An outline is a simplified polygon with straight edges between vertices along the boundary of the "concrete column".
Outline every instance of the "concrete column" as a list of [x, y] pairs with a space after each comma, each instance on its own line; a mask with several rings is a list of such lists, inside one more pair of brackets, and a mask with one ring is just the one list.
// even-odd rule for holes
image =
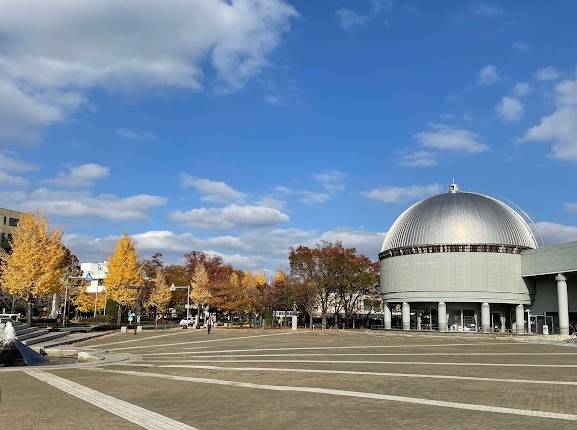
[[402, 322], [403, 330], [410, 330], [410, 304], [406, 302], [402, 302]]
[[501, 332], [503, 332], [503, 334], [506, 330], [506, 316], [502, 313], [500, 314]]
[[391, 329], [391, 324], [392, 318], [391, 314], [390, 305], [389, 303], [384, 303], [384, 329]]
[[524, 326], [524, 305], [520, 304], [516, 306], [516, 333], [519, 334], [524, 334], [525, 331]]
[[421, 314], [419, 311], [416, 316], [417, 328], [417, 330], [421, 330], [422, 328]]
[[490, 307], [489, 303], [486, 303], [486, 302], [481, 304], [481, 321], [482, 331], [484, 332], [488, 332], [492, 331], [490, 317], [491, 319], [490, 311]]
[[566, 277], [560, 273], [555, 278], [557, 285], [558, 307], [560, 335], [569, 335], [569, 325], [568, 302], [568, 298]]
[[439, 331], [442, 332], [447, 332], [448, 330], [447, 316], [446, 309], [446, 304], [443, 302], [439, 302], [438, 305], [438, 321]]

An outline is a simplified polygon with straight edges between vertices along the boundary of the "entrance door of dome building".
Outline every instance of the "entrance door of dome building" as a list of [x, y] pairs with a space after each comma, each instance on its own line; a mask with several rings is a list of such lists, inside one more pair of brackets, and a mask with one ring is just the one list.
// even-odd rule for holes
[[411, 329], [420, 330], [438, 330], [438, 313], [436, 308], [436, 304], [422, 303], [414, 303], [411, 312]]
[[447, 304], [448, 326], [448, 331], [478, 331], [479, 327], [479, 307], [472, 303], [464, 303], [460, 304]]

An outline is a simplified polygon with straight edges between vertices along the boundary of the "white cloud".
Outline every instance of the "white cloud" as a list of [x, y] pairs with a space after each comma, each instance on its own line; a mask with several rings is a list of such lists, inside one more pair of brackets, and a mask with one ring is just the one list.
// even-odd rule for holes
[[331, 198], [331, 194], [322, 192], [316, 192], [310, 191], [304, 190], [306, 191], [302, 191], [296, 192], [301, 196], [300, 201], [305, 204], [313, 205], [326, 203]]
[[542, 117], [539, 123], [527, 130], [522, 140], [526, 142], [533, 141], [553, 142], [551, 157], [563, 160], [572, 160], [577, 161], [577, 80], [565, 80], [557, 84], [555, 88], [556, 96], [556, 109], [552, 114]]
[[234, 204], [221, 208], [198, 208], [187, 211], [179, 211], [173, 212], [170, 216], [172, 220], [183, 223], [189, 226], [213, 230], [230, 230], [248, 228], [257, 228], [275, 225], [289, 220], [289, 216], [277, 209], [263, 206], [251, 205], [242, 206]]
[[343, 172], [336, 170], [331, 170], [315, 175], [314, 178], [321, 183], [322, 186], [328, 191], [332, 193], [344, 191], [345, 189], [344, 180], [346, 176]]
[[518, 122], [523, 114], [524, 110], [522, 103], [518, 100], [511, 97], [506, 96], [501, 98], [500, 102], [495, 106], [495, 111], [498, 116], [503, 122], [507, 123], [511, 123]]
[[263, 95], [263, 99], [267, 104], [274, 105], [279, 105], [283, 103], [283, 102], [282, 98], [276, 95], [268, 94], [264, 96]]
[[194, 177], [185, 173], [180, 176], [181, 186], [193, 188], [203, 195], [201, 198], [202, 201], [222, 203], [238, 202], [242, 202], [247, 198], [246, 194], [236, 190], [224, 182], [220, 181], [214, 181], [207, 179]]
[[361, 193], [367, 198], [386, 203], [393, 203], [416, 200], [420, 200], [433, 195], [441, 193], [442, 187], [438, 184], [432, 184], [430, 185], [414, 185], [402, 187], [392, 186], [385, 186], [376, 188], [370, 191]]
[[530, 45], [527, 43], [523, 41], [515, 41], [511, 44], [511, 48], [521, 53], [525, 53], [529, 52], [530, 48]]
[[32, 164], [15, 157], [10, 153], [4, 152], [0, 152], [0, 170], [8, 172], [16, 172], [20, 173], [27, 172], [34, 170], [38, 167]]
[[358, 253], [362, 254], [374, 260], [380, 251], [383, 242], [387, 232], [378, 232], [349, 228], [343, 228], [339, 229], [334, 229], [324, 232], [319, 236], [308, 243], [316, 243], [322, 240], [330, 241], [333, 242], [338, 241], [342, 242], [345, 247], [352, 247], [356, 248]]
[[438, 164], [436, 158], [436, 154], [432, 153], [428, 151], [416, 151], [414, 153], [402, 156], [401, 160], [401, 164], [406, 166], [413, 167], [423, 167], [434, 166]]
[[393, 4], [391, 0], [370, 0], [370, 9], [365, 13], [358, 13], [346, 8], [342, 8], [336, 11], [335, 14], [340, 26], [347, 32], [351, 32], [368, 24], [373, 19], [378, 16], [384, 16], [386, 21], [391, 13]]
[[479, 142], [479, 135], [468, 130], [443, 124], [430, 124], [428, 129], [415, 134], [414, 136], [423, 146], [442, 150], [466, 152], [469, 153], [479, 153], [488, 150], [488, 146]]
[[478, 78], [478, 83], [482, 85], [491, 85], [497, 83], [501, 78], [498, 72], [496, 67], [493, 65], [486, 65], [479, 71]]
[[124, 139], [131, 140], [156, 140], [159, 138], [154, 134], [149, 132], [136, 129], [126, 128], [121, 128], [116, 131], [119, 136]]
[[505, 15], [505, 11], [501, 8], [493, 4], [485, 3], [476, 3], [471, 6], [470, 10], [472, 14], [480, 16], [489, 17], [500, 17]]
[[271, 195], [267, 195], [257, 201], [256, 204], [260, 206], [264, 206], [280, 210], [284, 209], [286, 205], [286, 202], [282, 199], [278, 198], [277, 196]]
[[125, 197], [120, 197], [108, 194], [95, 195], [85, 191], [57, 191], [41, 188], [28, 192], [0, 192], [0, 201], [12, 208], [28, 211], [33, 211], [40, 209], [48, 215], [67, 217], [94, 218], [101, 218], [109, 220], [138, 220], [145, 219], [149, 210], [165, 204], [167, 199], [158, 196], [142, 194]]
[[558, 79], [561, 75], [561, 74], [556, 68], [551, 66], [547, 66], [538, 70], [535, 74], [535, 76], [538, 80], [545, 81], [549, 81]]
[[[220, 255], [226, 263], [234, 265], [238, 269], [263, 271], [270, 276], [278, 268], [288, 268], [288, 248], [302, 245], [313, 246], [321, 240], [342, 241], [344, 246], [357, 248], [358, 252], [363, 254], [374, 260], [377, 256], [385, 236], [385, 232], [376, 232], [348, 227], [320, 232], [313, 230], [269, 228], [246, 231], [238, 235], [218, 235], [205, 238], [197, 236], [189, 232], [175, 233], [169, 230], [157, 231], [149, 231], [132, 235], [142, 257], [161, 251], [167, 263], [181, 262], [183, 254], [192, 250], [200, 250], [208, 253]], [[103, 256], [112, 254], [118, 236], [110, 236], [99, 238], [86, 235], [65, 234], [64, 241], [81, 260], [92, 260], [96, 254]]]
[[16, 187], [18, 188], [27, 186], [29, 182], [24, 177], [16, 175], [12, 175], [1, 170], [0, 171], [0, 185], [8, 187]]
[[573, 226], [568, 226], [551, 222], [539, 222], [535, 224], [539, 233], [543, 240], [545, 245], [550, 245], [559, 244], [577, 241], [577, 227]]
[[517, 82], [513, 89], [513, 94], [518, 97], [521, 97], [527, 95], [531, 92], [531, 86], [526, 82]]
[[347, 9], [342, 8], [336, 11], [335, 14], [339, 21], [340, 26], [346, 31], [350, 32], [356, 29], [356, 28], [364, 26], [369, 20], [369, 16], [360, 14]]
[[[3, 58], [0, 54], [0, 140], [18, 140], [28, 142], [33, 142], [37, 141], [39, 131], [43, 128], [63, 120], [68, 113], [76, 110], [85, 105], [84, 97], [77, 92], [52, 90], [30, 86], [20, 86], [3, 76], [1, 59]], [[0, 29], [2, 26], [0, 17]]]
[[191, 0], [187, 1], [125, 0], [120, 4], [115, 0], [76, 0], [55, 0], [48, 2], [36, 0], [3, 0], [1, 8], [2, 50], [0, 56], [0, 138], [34, 138], [42, 128], [62, 120], [67, 114], [78, 109], [83, 101], [81, 92], [93, 88], [102, 88], [133, 92], [161, 88], [202, 89], [205, 71], [214, 71], [217, 80], [229, 88], [239, 88], [268, 64], [269, 54], [279, 45], [282, 36], [290, 27], [291, 20], [297, 16], [295, 9], [283, 0]]
[[89, 187], [93, 185], [96, 180], [108, 177], [110, 173], [109, 168], [96, 163], [88, 163], [75, 166], [69, 167], [67, 171], [60, 171], [57, 176], [54, 178], [44, 180], [44, 182], [54, 185], [65, 187], [76, 188]]
[[577, 213], [577, 203], [567, 203], [565, 206], [566, 210], [571, 213]]
[[344, 173], [338, 170], [330, 170], [314, 175], [314, 179], [320, 184], [324, 191], [300, 190], [296, 190], [283, 186], [279, 186], [275, 188], [276, 196], [297, 196], [302, 203], [309, 205], [316, 205], [325, 203], [331, 199], [336, 194], [345, 190], [346, 188], [344, 181], [346, 177]]

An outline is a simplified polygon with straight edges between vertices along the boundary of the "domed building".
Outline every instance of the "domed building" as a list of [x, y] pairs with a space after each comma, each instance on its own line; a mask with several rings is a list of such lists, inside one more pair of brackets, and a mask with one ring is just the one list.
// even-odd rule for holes
[[[452, 331], [513, 331], [517, 333], [547, 331], [565, 333], [569, 330], [569, 303], [577, 314], [577, 293], [567, 297], [567, 278], [577, 271], [577, 242], [569, 246], [538, 248], [532, 229], [518, 212], [499, 200], [485, 195], [469, 192], [461, 192], [456, 184], [451, 184], [448, 193], [440, 194], [416, 203], [403, 212], [389, 229], [379, 255], [381, 271], [380, 285], [385, 307], [384, 312], [385, 328], [396, 327], [406, 329]], [[560, 291], [558, 309], [550, 309], [551, 297], [551, 275], [556, 277], [555, 284]], [[559, 260], [552, 259], [546, 267], [538, 267], [544, 255], [552, 256], [551, 251]]]

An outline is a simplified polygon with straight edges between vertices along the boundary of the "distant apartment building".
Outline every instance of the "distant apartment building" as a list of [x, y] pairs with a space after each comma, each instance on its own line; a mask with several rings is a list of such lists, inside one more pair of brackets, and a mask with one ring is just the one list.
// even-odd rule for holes
[[6, 251], [10, 251], [10, 244], [13, 234], [19, 223], [23, 213], [18, 211], [2, 208], [0, 208], [0, 247]]
[[87, 293], [92, 294], [100, 293], [104, 291], [104, 281], [108, 273], [107, 261], [102, 262], [95, 263], [89, 262], [81, 263], [81, 267], [82, 275], [86, 280], [87, 276], [91, 281], [87, 281]]

